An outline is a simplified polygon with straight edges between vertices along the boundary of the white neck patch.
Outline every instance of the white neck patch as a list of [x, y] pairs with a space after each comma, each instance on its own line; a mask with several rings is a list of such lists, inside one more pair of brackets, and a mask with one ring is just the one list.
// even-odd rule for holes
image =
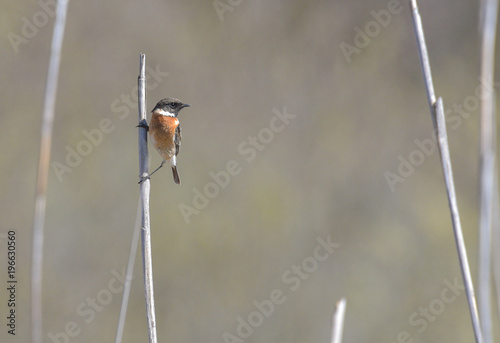
[[175, 117], [175, 115], [167, 111], [161, 110], [163, 109], [159, 109], [154, 112], [158, 113], [160, 115], [172, 117]]

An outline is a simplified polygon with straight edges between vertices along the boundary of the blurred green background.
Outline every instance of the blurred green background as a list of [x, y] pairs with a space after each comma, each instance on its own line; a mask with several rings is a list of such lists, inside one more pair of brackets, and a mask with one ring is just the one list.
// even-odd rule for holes
[[[163, 96], [176, 97], [193, 106], [180, 112], [184, 140], [178, 160], [182, 187], [175, 186], [169, 169], [161, 169], [151, 180], [151, 221], [157, 326], [160, 342], [224, 342], [228, 333], [237, 337], [242, 321], [255, 324], [245, 342], [329, 342], [334, 304], [344, 295], [348, 302], [343, 342], [395, 342], [405, 336], [416, 342], [471, 342], [473, 336], [464, 292], [449, 284], [462, 284], [438, 153], [431, 142], [432, 126], [407, 1], [150, 1], [90, 1], [70, 1], [60, 73], [51, 161], [67, 167], [60, 175], [51, 167], [48, 186], [43, 289], [45, 342], [113, 342], [121, 300], [121, 284], [116, 280], [126, 266], [138, 203], [137, 107], [133, 100], [139, 69], [139, 53], [145, 53], [148, 67], [148, 113]], [[5, 325], [7, 306], [1, 302], [2, 341], [30, 341], [30, 282], [31, 236], [42, 108], [54, 19], [36, 2], [3, 2], [1, 11], [0, 118], [1, 179], [0, 234], [15, 228], [18, 238], [18, 335], [10, 338]], [[437, 93], [444, 98], [457, 192], [472, 271], [476, 278], [477, 246], [478, 88], [478, 2], [419, 1]], [[138, 254], [123, 342], [147, 341], [141, 258]], [[215, 195], [186, 221], [178, 206], [192, 206], [196, 192], [205, 192], [205, 186]], [[225, 187], [213, 186], [211, 174], [225, 170], [229, 161], [237, 162], [240, 172], [230, 178]], [[318, 239], [338, 244], [323, 262], [317, 259]], [[270, 137], [277, 110], [296, 116]], [[282, 293], [280, 304], [274, 304], [270, 314], [256, 307], [255, 302], [267, 304], [274, 289]], [[0, 299], [6, 299], [6, 263], [1, 264]], [[74, 158], [72, 168], [65, 159], [71, 150], [86, 152]], [[66, 338], [65, 326], [76, 323], [78, 333]], [[151, 169], [162, 161], [150, 146]], [[12, 34], [22, 37], [24, 32], [31, 36], [12, 45]], [[6, 255], [6, 242], [2, 238], [0, 252]], [[99, 129], [106, 122], [110, 133]]]

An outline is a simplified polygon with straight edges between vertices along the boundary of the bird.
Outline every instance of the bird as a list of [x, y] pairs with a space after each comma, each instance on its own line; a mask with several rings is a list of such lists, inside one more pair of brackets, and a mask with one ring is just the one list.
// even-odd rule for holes
[[190, 105], [184, 103], [178, 99], [167, 97], [159, 101], [153, 109], [150, 121], [149, 126], [145, 123], [140, 123], [137, 127], [143, 127], [148, 131], [153, 145], [163, 159], [159, 167], [138, 183], [140, 183], [149, 178], [167, 162], [171, 165], [174, 182], [179, 185], [181, 184], [177, 169], [177, 156], [179, 152], [181, 144], [181, 128], [177, 117], [180, 111], [186, 107], [190, 107]]

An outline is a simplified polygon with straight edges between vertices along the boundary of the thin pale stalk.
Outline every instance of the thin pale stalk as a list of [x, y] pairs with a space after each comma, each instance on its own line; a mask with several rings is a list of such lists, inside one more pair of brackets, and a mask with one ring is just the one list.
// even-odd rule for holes
[[31, 297], [32, 343], [43, 343], [42, 322], [42, 280], [43, 258], [44, 228], [46, 208], [46, 196], [52, 140], [52, 136], [55, 107], [60, 61], [66, 20], [68, 0], [61, 0], [57, 2], [56, 16], [52, 38], [51, 51], [45, 94], [45, 98], [43, 115], [41, 127], [41, 138], [37, 182], [36, 188], [33, 233], [31, 290]]
[[476, 342], [480, 343], [484, 342], [482, 334], [480, 322], [478, 314], [473, 284], [461, 225], [455, 190], [451, 161], [449, 150], [446, 127], [445, 117], [442, 99], [443, 98], [439, 97], [435, 106], [433, 116], [436, 123], [438, 139], [438, 143], [442, 164], [450, 211], [451, 211], [452, 223], [458, 255], [468, 302], [470, 314], [473, 326]]
[[[150, 190], [150, 181], [147, 177], [148, 173], [148, 157], [147, 132], [145, 128], [140, 127], [138, 131], [139, 141], [139, 175], [144, 181], [140, 183], [141, 207], [141, 227], [142, 249], [145, 295], [147, 322], [150, 343], [156, 343], [157, 339], [155, 313], [152, 260], [150, 222], [149, 208]], [[138, 81], [138, 91], [139, 123], [146, 123], [146, 99], [145, 54], [140, 54], [140, 73]]]
[[[497, 305], [497, 316], [500, 316], [500, 214], [498, 210], [493, 211], [492, 226], [492, 245], [493, 255], [492, 253], [493, 261], [493, 272], [496, 297]], [[498, 178], [495, 178], [494, 201], [493, 208], [498, 209], [500, 205], [499, 193], [498, 184]]]
[[431, 70], [423, 28], [422, 23], [417, 4], [416, 0], [411, 0], [410, 2], [411, 6], [412, 18], [417, 41], [419, 57], [424, 78], [424, 82], [426, 89], [429, 106], [431, 111], [433, 106], [436, 102], [436, 98], [433, 84]]
[[125, 325], [127, 311], [129, 299], [131, 284], [133, 277], [133, 272], [136, 256], [139, 237], [140, 228], [141, 208], [141, 203], [140, 199], [139, 199], [136, 217], [136, 221], [135, 225], [130, 249], [129, 258], [127, 267], [126, 276], [122, 298], [121, 306], [118, 323], [117, 331], [115, 339], [115, 343], [121, 343], [122, 341], [123, 333]]
[[447, 137], [445, 119], [442, 98], [440, 98], [436, 101], [433, 84], [432, 77], [423, 28], [416, 0], [411, 0], [410, 3], [414, 28], [417, 40], [418, 49], [424, 78], [431, 115], [438, 138], [438, 143], [450, 210], [455, 241], [464, 284], [466, 292], [475, 339], [477, 343], [483, 343], [483, 338], [477, 308], [473, 285], [461, 225], [456, 197], [450, 156]]
[[344, 323], [346, 304], [346, 300], [347, 299], [343, 298], [337, 303], [336, 308], [333, 317], [332, 338], [331, 343], [341, 343], [342, 341]]
[[481, 316], [483, 333], [486, 343], [493, 343], [491, 297], [491, 260], [492, 256], [491, 249], [493, 205], [493, 201], [496, 173], [495, 174], [496, 134], [495, 95], [493, 91], [494, 60], [498, 5], [498, 0], [482, 0], [481, 5], [481, 51], [480, 80], [482, 85], [481, 104], [480, 160], [479, 235], [479, 266], [478, 270], [479, 296], [479, 309]]

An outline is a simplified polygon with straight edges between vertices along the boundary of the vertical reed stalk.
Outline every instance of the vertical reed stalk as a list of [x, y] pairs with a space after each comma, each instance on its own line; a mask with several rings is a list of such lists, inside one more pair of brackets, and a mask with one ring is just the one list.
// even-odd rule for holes
[[445, 117], [444, 112], [442, 98], [440, 98], [436, 101], [431, 71], [424, 34], [423, 28], [416, 0], [411, 0], [410, 4], [420, 60], [427, 92], [427, 96], [434, 127], [436, 131], [438, 139], [438, 143], [442, 165], [449, 206], [451, 214], [452, 224], [463, 280], [466, 292], [475, 338], [477, 343], [483, 343], [483, 338], [477, 308], [473, 284], [468, 261], [461, 225], [455, 190], [451, 161], [447, 137]]
[[35, 196], [35, 203], [33, 233], [31, 289], [31, 307], [32, 343], [43, 343], [42, 320], [42, 280], [43, 258], [44, 228], [46, 208], [46, 197], [49, 167], [51, 151], [53, 126], [58, 79], [62, 48], [66, 19], [68, 0], [59, 0], [57, 4], [55, 21], [52, 39], [50, 59], [45, 92], [45, 98], [43, 115], [41, 127], [41, 138], [37, 182]]
[[346, 304], [346, 300], [347, 299], [343, 298], [337, 303], [333, 319], [332, 338], [331, 343], [341, 343], [342, 341], [344, 323]]
[[480, 158], [479, 235], [479, 275], [478, 279], [479, 291], [479, 311], [481, 315], [483, 335], [486, 343], [493, 343], [492, 322], [491, 293], [492, 223], [494, 207], [494, 192], [496, 184], [496, 130], [495, 97], [493, 81], [495, 60], [495, 46], [498, 5], [498, 0], [482, 0], [481, 5], [481, 61], [480, 65], [481, 99]]
[[[145, 295], [147, 320], [149, 336], [149, 343], [157, 343], [154, 297], [152, 261], [151, 240], [149, 206], [150, 192], [150, 181], [148, 177], [148, 159], [147, 130], [142, 127], [138, 129], [139, 143], [139, 175], [143, 181], [140, 185], [141, 205], [141, 227], [142, 249]], [[145, 54], [140, 54], [140, 73], [138, 81], [138, 91], [139, 123], [146, 123], [146, 93], [145, 62]]]

